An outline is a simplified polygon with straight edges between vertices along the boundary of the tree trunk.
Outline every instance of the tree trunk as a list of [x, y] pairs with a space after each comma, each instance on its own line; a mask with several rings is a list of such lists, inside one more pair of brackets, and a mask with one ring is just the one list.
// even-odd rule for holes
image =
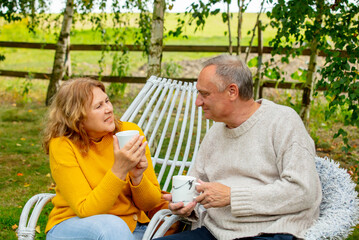
[[237, 37], [237, 56], [240, 57], [241, 51], [241, 34], [242, 30], [243, 16], [243, 10], [244, 0], [237, 0], [238, 8], [239, 6], [238, 19]]
[[[300, 116], [303, 121], [303, 122], [307, 129], [309, 125], [310, 115], [310, 104], [312, 99], [312, 95], [314, 83], [315, 73], [317, 62], [318, 44], [318, 40], [316, 36], [320, 35], [319, 34], [320, 28], [317, 28], [317, 29], [310, 44], [311, 48], [311, 52], [306, 81], [303, 91], [301, 108], [300, 112]], [[314, 25], [315, 24], [321, 25], [322, 21], [323, 9], [324, 4], [323, 0], [317, 0], [317, 5], [318, 13], [315, 19]]]
[[231, 34], [230, 18], [230, 5], [231, 4], [227, 3], [227, 18], [228, 30], [229, 46], [229, 54], [232, 55], [233, 51], [232, 43]]
[[258, 59], [256, 76], [254, 84], [254, 98], [255, 100], [259, 99], [261, 94], [260, 93], [261, 78], [261, 74], [260, 72], [262, 63], [263, 49], [263, 40], [261, 26], [262, 28], [262, 23], [260, 20], [258, 23]]
[[63, 77], [65, 73], [66, 69], [65, 64], [66, 56], [69, 50], [69, 41], [73, 15], [73, 0], [67, 0], [66, 7], [64, 14], [62, 26], [60, 34], [58, 40], [57, 44], [56, 49], [52, 73], [48, 87], [46, 99], [46, 105], [50, 104], [53, 97], [56, 93], [59, 87], [59, 84]]
[[160, 76], [161, 72], [162, 53], [163, 45], [163, 33], [164, 19], [164, 15], [166, 7], [166, 3], [165, 0], [154, 0], [153, 13], [152, 27], [151, 34], [151, 42], [149, 51], [148, 66], [147, 77], [152, 76], [150, 75]]
[[245, 60], [244, 62], [247, 63], [248, 58], [251, 51], [252, 46], [255, 35], [255, 31], [258, 25], [259, 20], [262, 12], [263, 12], [264, 9], [263, 9], [265, 1], [266, 0], [262, 0], [260, 11], [257, 16], [256, 22], [255, 25], [253, 29], [253, 33], [251, 38], [249, 46], [247, 50]]
[[311, 52], [306, 81], [305, 85], [303, 89], [302, 101], [300, 113], [300, 116], [304, 123], [307, 128], [309, 126], [310, 112], [310, 105], [312, 98], [311, 99], [313, 89], [314, 81], [315, 70], [317, 62], [317, 51], [318, 43], [316, 37], [314, 37], [314, 38], [311, 42]]

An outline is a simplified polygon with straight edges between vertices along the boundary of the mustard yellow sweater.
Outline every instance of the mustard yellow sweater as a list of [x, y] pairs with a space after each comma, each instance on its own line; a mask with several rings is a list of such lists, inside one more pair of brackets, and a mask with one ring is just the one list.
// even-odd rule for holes
[[[144, 212], [154, 208], [161, 200], [161, 191], [152, 165], [149, 148], [146, 148], [146, 156], [148, 160], [148, 168], [145, 170], [143, 178], [139, 185], [133, 186], [130, 181], [128, 175], [125, 181], [121, 180], [113, 174], [111, 170], [114, 160], [112, 134], [108, 134], [99, 142], [93, 142], [86, 157], [82, 155], [79, 148], [70, 140], [66, 137], [59, 137], [51, 140], [49, 149], [50, 165], [52, 176], [56, 184], [56, 195], [52, 201], [54, 207], [50, 214], [46, 228], [46, 232], [50, 230], [53, 226], [65, 220], [75, 216], [81, 217], [81, 218], [99, 214], [112, 214], [121, 217], [133, 232], [138, 221], [144, 223], [149, 222], [149, 219]], [[127, 122], [122, 122], [120, 131], [127, 130], [139, 130], [141, 135], [143, 135], [142, 131], [136, 124]]]

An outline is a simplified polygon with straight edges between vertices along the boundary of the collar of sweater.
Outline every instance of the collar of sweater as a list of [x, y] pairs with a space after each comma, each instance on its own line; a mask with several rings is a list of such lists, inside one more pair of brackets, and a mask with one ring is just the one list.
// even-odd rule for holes
[[113, 134], [111, 133], [110, 133], [106, 135], [99, 141], [98, 142], [92, 141], [91, 142], [92, 147], [97, 148], [102, 148], [102, 146], [107, 146], [105, 145], [111, 144], [112, 146], [113, 142], [113, 136], [112, 138]]
[[255, 112], [244, 122], [239, 126], [235, 128], [229, 128], [223, 123], [222, 122], [222, 127], [225, 134], [227, 136], [230, 138], [236, 138], [242, 135], [254, 126], [259, 119], [260, 119], [262, 114], [266, 111], [267, 105], [270, 104], [270, 101], [264, 99], [260, 99], [255, 102], [257, 102], [261, 104], [261, 105], [256, 112]]

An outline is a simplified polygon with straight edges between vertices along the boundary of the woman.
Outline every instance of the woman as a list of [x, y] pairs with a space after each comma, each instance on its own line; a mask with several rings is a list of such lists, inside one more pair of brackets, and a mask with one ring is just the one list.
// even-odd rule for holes
[[[47, 125], [44, 134], [44, 150], [49, 154], [52, 177], [56, 183], [56, 195], [52, 201], [54, 207], [50, 214], [46, 229], [48, 239], [141, 239], [149, 220], [145, 212], [155, 208], [161, 201], [161, 190], [152, 166], [149, 149], [142, 131], [136, 124], [117, 121], [114, 115], [112, 105], [101, 82], [89, 79], [78, 79], [68, 81], [62, 84], [50, 107]], [[138, 130], [141, 134], [136, 136], [120, 150], [115, 133], [123, 130]]]

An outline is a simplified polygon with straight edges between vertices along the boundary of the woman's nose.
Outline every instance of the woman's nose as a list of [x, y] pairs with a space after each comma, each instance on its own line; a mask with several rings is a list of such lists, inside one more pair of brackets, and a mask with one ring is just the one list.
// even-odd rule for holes
[[112, 112], [113, 112], [113, 107], [111, 103], [108, 103], [106, 107], [106, 111], [107, 113]]

